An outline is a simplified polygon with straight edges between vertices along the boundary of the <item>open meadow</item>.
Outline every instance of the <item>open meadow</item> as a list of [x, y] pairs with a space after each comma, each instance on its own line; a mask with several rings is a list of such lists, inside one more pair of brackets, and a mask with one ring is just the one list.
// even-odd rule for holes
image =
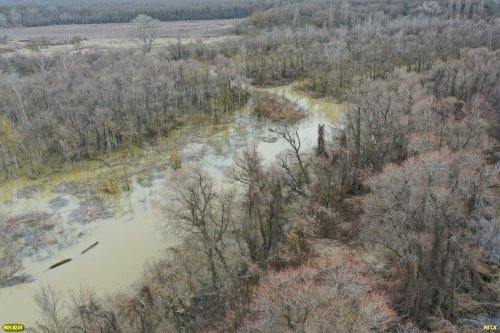
[[[81, 24], [32, 27], [0, 28], [0, 55], [27, 55], [39, 52], [46, 54], [67, 53], [78, 50], [89, 50], [112, 48], [138, 48], [135, 26], [131, 23], [112, 23], [110, 24]], [[241, 20], [237, 19], [224, 19], [220, 20], [204, 20], [159, 22], [156, 32], [155, 46], [167, 45], [174, 42], [179, 38], [184, 42], [188, 43], [197, 41], [206, 42], [220, 41], [226, 38], [235, 38], [232, 29]], [[80, 40], [78, 47], [71, 41], [76, 39]]]

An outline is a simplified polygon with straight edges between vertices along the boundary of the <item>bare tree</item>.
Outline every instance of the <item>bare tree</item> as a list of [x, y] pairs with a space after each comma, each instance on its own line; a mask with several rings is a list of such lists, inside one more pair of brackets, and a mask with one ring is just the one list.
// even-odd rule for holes
[[44, 322], [39, 324], [38, 327], [42, 332], [51, 333], [63, 333], [67, 332], [69, 322], [67, 317], [64, 312], [66, 308], [65, 302], [61, 299], [61, 295], [54, 290], [49, 284], [37, 291], [34, 297], [36, 303], [41, 311]]
[[234, 167], [228, 171], [228, 178], [234, 183], [243, 187], [243, 197], [241, 202], [243, 210], [241, 219], [242, 221], [238, 227], [238, 236], [245, 244], [247, 253], [251, 259], [264, 264], [277, 250], [278, 242], [282, 240], [283, 236], [283, 226], [287, 223], [286, 210], [286, 200], [283, 189], [284, 188], [280, 173], [275, 170], [264, 170], [261, 163], [261, 158], [258, 154], [255, 148], [248, 148], [243, 150], [242, 154], [236, 158]]
[[10, 280], [15, 278], [23, 269], [22, 262], [20, 258], [20, 253], [22, 249], [16, 242], [10, 242], [3, 240], [0, 234], [0, 287], [4, 283]]
[[302, 142], [297, 130], [289, 126], [284, 126], [282, 129], [275, 131], [289, 144], [290, 148], [280, 159], [281, 168], [284, 172], [286, 182], [291, 191], [303, 197], [308, 197], [306, 186], [310, 181], [309, 172], [301, 150], [302, 146]]
[[22, 277], [23, 266], [21, 257], [21, 253], [23, 249], [23, 243], [14, 236], [19, 234], [19, 229], [17, 228], [15, 223], [13, 223], [6, 217], [2, 214], [0, 214], [0, 287], [4, 284], [8, 284]]
[[72, 44], [75, 50], [76, 51], [77, 51], [81, 48], [82, 40], [83, 40], [81, 36], [73, 36], [69, 41], [70, 44]]
[[156, 37], [156, 33], [159, 21], [148, 16], [143, 14], [141, 14], [134, 18], [131, 22], [135, 25], [136, 29], [136, 33], [139, 40], [140, 45], [144, 53], [150, 53], [152, 45]]
[[417, 10], [428, 16], [438, 16], [442, 14], [442, 9], [437, 1], [425, 1], [422, 5], [417, 8]]
[[388, 299], [370, 291], [370, 287], [366, 279], [360, 279], [362, 267], [351, 268], [353, 264], [344, 259], [339, 260], [331, 258], [346, 258], [340, 255], [323, 260], [318, 260], [314, 266], [305, 265], [295, 268], [290, 268], [277, 272], [271, 272], [262, 281], [250, 306], [250, 311], [252, 320], [248, 320], [238, 331], [239, 333], [264, 332], [387, 332], [394, 322], [396, 314], [388, 308]]
[[211, 287], [216, 291], [221, 285], [221, 275], [220, 277], [218, 266], [222, 266], [223, 271], [227, 274], [229, 270], [224, 253], [225, 243], [225, 236], [230, 225], [234, 222], [232, 212], [233, 204], [232, 195], [218, 192], [214, 187], [213, 180], [208, 174], [199, 167], [195, 167], [190, 174], [180, 178], [176, 186], [175, 203], [174, 207], [167, 209], [167, 214], [174, 220], [173, 228], [178, 231], [187, 235], [199, 250], [206, 257], [210, 278]]
[[19, 77], [17, 73], [12, 73], [14, 74], [9, 75], [7, 79], [8, 82], [12, 89], [16, 95], [18, 100], [19, 108], [22, 118], [25, 122], [25, 123], [29, 125], [29, 123], [30, 123], [26, 114], [25, 107], [24, 108], [23, 98], [16, 84], [19, 79]]
[[113, 311], [105, 309], [95, 294], [91, 291], [80, 289], [79, 293], [72, 294], [72, 306], [73, 316], [70, 331], [81, 332], [119, 333], [120, 330], [116, 315]]

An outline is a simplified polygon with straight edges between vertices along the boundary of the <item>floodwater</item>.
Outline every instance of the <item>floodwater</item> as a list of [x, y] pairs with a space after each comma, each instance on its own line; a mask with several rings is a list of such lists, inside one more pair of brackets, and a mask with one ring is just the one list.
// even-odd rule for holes
[[[40, 315], [33, 298], [34, 293], [41, 287], [50, 284], [68, 303], [71, 293], [78, 293], [81, 288], [92, 289], [101, 296], [130, 287], [141, 276], [145, 262], [161, 255], [163, 250], [180, 242], [175, 236], [165, 231], [167, 222], [162, 216], [162, 206], [167, 205], [171, 196], [171, 179], [173, 171], [168, 165], [168, 156], [154, 156], [154, 167], [146, 168], [146, 172], [131, 175], [128, 180], [130, 191], [120, 191], [116, 194], [105, 194], [93, 191], [93, 186], [83, 186], [83, 190], [72, 194], [58, 190], [64, 182], [92, 183], [95, 179], [111, 172], [117, 174], [124, 171], [118, 167], [96, 167], [97, 162], [84, 163], [78, 171], [61, 172], [55, 175], [36, 180], [22, 179], [11, 180], [0, 186], [0, 213], [12, 216], [34, 211], [43, 211], [52, 214], [58, 222], [57, 245], [44, 249], [24, 259], [25, 273], [34, 279], [30, 282], [0, 289], [0, 323], [20, 323], [29, 327], [35, 324]], [[222, 180], [225, 168], [231, 165], [234, 157], [246, 146], [255, 145], [266, 164], [271, 164], [288, 145], [270, 130], [280, 127], [275, 123], [258, 121], [244, 112], [237, 114], [232, 122], [220, 130], [191, 138], [188, 128], [183, 130], [189, 143], [180, 148], [183, 164], [190, 160], [199, 160], [215, 179]], [[307, 115], [296, 124], [305, 150], [316, 143], [318, 124], [324, 123], [333, 125], [338, 124], [340, 116], [344, 109], [342, 105], [318, 99], [309, 98], [293, 91], [291, 85], [282, 87], [261, 89], [284, 96], [297, 103], [307, 111]], [[82, 215], [78, 213], [83, 203], [96, 196], [104, 203], [102, 209], [108, 213], [86, 223], [80, 222]], [[73, 258], [70, 262], [51, 270], [47, 267], [65, 258]], [[35, 189], [31, 195], [19, 197], [19, 190], [28, 187]], [[84, 254], [80, 253], [97, 240], [98, 245]]]
[[[320, 99], [312, 98], [302, 93], [293, 90], [294, 84], [285, 86], [261, 89], [261, 90], [283, 96], [297, 104], [307, 112], [307, 116], [297, 124], [297, 132], [300, 138], [302, 147], [301, 148], [302, 152], [316, 145], [317, 141], [318, 125], [325, 124], [335, 126], [340, 123], [340, 117], [345, 109], [345, 105], [332, 103], [331, 101]], [[273, 162], [279, 153], [288, 148], [288, 145], [283, 139], [276, 142], [258, 142], [257, 150], [263, 156], [264, 162], [270, 163]], [[273, 134], [268, 130], [279, 126], [273, 125], [265, 129], [269, 134]]]

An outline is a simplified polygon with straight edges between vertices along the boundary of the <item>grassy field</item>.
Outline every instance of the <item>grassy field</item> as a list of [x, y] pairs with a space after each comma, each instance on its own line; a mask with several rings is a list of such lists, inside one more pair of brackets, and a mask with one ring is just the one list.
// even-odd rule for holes
[[[129, 23], [114, 24], [65, 25], [34, 27], [24, 27], [0, 29], [0, 55], [14, 55], [35, 53], [27, 48], [30, 40], [39, 40], [43, 38], [48, 42], [48, 46], [40, 48], [39, 52], [46, 53], [68, 53], [74, 50], [74, 46], [68, 42], [78, 35], [82, 40], [80, 48], [85, 49], [98, 49], [119, 47], [128, 48], [137, 48], [138, 44], [135, 36], [135, 27]], [[160, 22], [157, 31], [156, 47], [169, 44], [175, 41], [180, 37], [183, 42], [193, 42], [197, 41], [208, 42], [218, 41], [224, 38], [232, 38], [232, 28], [239, 20], [234, 19], [230, 20], [185, 21], [165, 22]]]

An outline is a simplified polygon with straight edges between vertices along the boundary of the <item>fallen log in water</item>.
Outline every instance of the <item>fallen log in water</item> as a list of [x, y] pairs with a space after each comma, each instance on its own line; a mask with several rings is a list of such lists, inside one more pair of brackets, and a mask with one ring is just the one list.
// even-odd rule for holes
[[90, 246], [81, 252], [81, 254], [84, 254], [85, 253], [97, 245], [98, 245], [98, 241], [97, 241]]
[[49, 267], [49, 269], [51, 269], [55, 268], [72, 260], [71, 258], [67, 258], [69, 259], [65, 259]]

